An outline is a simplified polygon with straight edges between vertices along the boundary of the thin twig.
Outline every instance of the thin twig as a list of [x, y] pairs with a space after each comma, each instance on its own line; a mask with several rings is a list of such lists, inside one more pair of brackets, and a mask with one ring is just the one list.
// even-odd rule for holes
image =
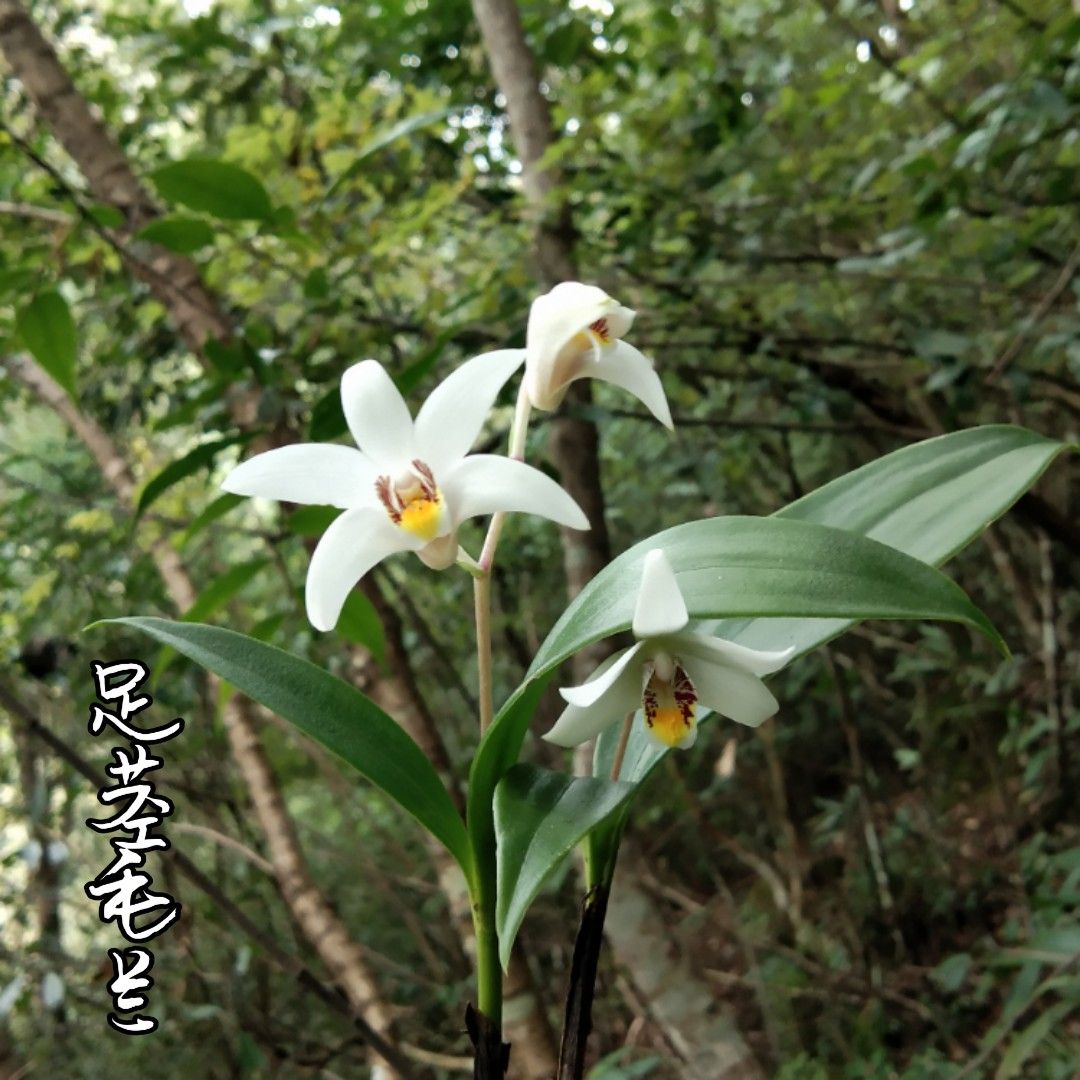
[[988, 376], [988, 380], [997, 380], [1015, 359], [1028, 335], [1039, 325], [1049, 312], [1055, 302], [1068, 286], [1080, 265], [1080, 242], [1074, 248], [1051, 287], [1038, 303], [1006, 349], [1001, 354]]

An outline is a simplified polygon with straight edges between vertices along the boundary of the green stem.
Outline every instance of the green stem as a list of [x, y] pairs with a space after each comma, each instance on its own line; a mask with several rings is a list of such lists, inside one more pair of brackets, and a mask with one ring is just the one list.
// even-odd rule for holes
[[[497, 878], [494, 834], [489, 808], [481, 821], [469, 820], [475, 866], [470, 885], [476, 950], [477, 1008], [482, 1017], [473, 1039], [477, 1046], [477, 1065], [484, 1061], [490, 1065], [492, 1054], [498, 1059], [496, 1073], [502, 1075], [502, 1056], [505, 1049], [501, 1041], [502, 1009], [502, 968], [500, 963], [496, 925]], [[497, 512], [492, 518], [479, 560], [463, 559], [458, 561], [473, 575], [481, 736], [487, 731], [493, 719], [491, 616], [491, 571], [505, 516]], [[509, 456], [517, 460], [523, 459], [530, 404], [522, 384], [518, 397], [510, 435]]]
[[476, 631], [478, 676], [479, 718], [481, 736], [487, 731], [492, 721], [493, 713], [492, 687], [493, 683], [492, 668], [491, 623], [490, 610], [491, 580], [490, 572], [486, 570], [474, 575], [474, 604]]
[[494, 915], [494, 887], [489, 890], [482, 887], [473, 909], [476, 950], [477, 984], [477, 1003], [479, 1011], [495, 1025], [501, 1028], [502, 1018], [502, 969], [499, 961], [497, 936]]

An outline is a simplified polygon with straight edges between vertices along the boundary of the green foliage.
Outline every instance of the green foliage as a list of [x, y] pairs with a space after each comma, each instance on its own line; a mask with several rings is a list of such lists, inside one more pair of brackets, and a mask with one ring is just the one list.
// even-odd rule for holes
[[[927, 440], [898, 450], [830, 482], [775, 513], [774, 517], [813, 522], [864, 534], [931, 565], [940, 565], [978, 536], [986, 526], [1018, 500], [1068, 445], [1019, 428], [993, 425]], [[717, 635], [757, 649], [775, 649], [795, 644], [800, 653], [825, 643], [851, 625], [849, 620], [800, 621], [775, 619], [722, 620], [714, 627]], [[642, 779], [663, 755], [638, 729], [633, 732], [626, 754], [624, 775]], [[601, 736], [597, 748], [597, 773], [602, 776], [610, 766], [616, 734], [608, 731]]]
[[[242, 168], [224, 161], [200, 158], [190, 158], [160, 168], [151, 174], [151, 179], [163, 198], [191, 209], [209, 214], [223, 220], [268, 220], [274, 211], [268, 194], [258, 179]], [[143, 237], [160, 243], [169, 240], [165, 245], [180, 250], [194, 241], [189, 219], [175, 218], [160, 221], [148, 227], [154, 235]], [[181, 249], [174, 246], [180, 238]], [[195, 243], [195, 247], [202, 246], [203, 241]]]
[[168, 490], [176, 484], [212, 463], [218, 453], [229, 447], [249, 441], [252, 435], [237, 435], [202, 443], [190, 451], [170, 463], [148, 480], [140, 493], [137, 505], [137, 515], [141, 515]]
[[413, 740], [390, 718], [361, 693], [311, 663], [242, 634], [209, 626], [142, 617], [131, 617], [107, 621], [132, 627], [175, 649], [267, 707], [344, 760], [402, 806], [447, 847], [467, 875], [471, 873], [472, 859], [463, 823], [436, 772]]
[[354, 591], [347, 599], [340, 615], [336, 631], [348, 641], [354, 644], [364, 646], [381, 664], [385, 659], [386, 644], [384, 629], [376, 611], [370, 601], [361, 593]]
[[[718, 515], [766, 515], [866, 463], [937, 434], [1011, 421], [1065, 443], [1076, 436], [1080, 325], [1075, 286], [1076, 50], [1080, 18], [1053, 0], [915, 0], [915, 4], [600, 0], [583, 4], [519, 4], [561, 139], [549, 155], [572, 207], [579, 271], [639, 312], [630, 339], [655, 360], [677, 418], [674, 437], [637, 417], [632, 401], [606, 388], [595, 393], [608, 526], [615, 553], [680, 522]], [[1006, 509], [1009, 486], [1034, 483], [1032, 496], [956, 557], [949, 571], [1002, 631], [1014, 653], [1002, 663], [949, 627], [865, 623], [772, 680], [782, 713], [757, 735], [714, 724], [690, 753], [663, 757], [630, 823], [673, 953], [691, 957], [713, 1010], [731, 1012], [770, 1076], [945, 1079], [982, 1051], [991, 1076], [1019, 1039], [1022, 1074], [1065, 1080], [1076, 1071], [1076, 1024], [1039, 1020], [1074, 997], [1067, 982], [1035, 995], [1064, 956], [1017, 959], [1040, 936], [1075, 921], [1075, 779], [1080, 721], [1076, 708], [1075, 464], [1063, 460], [1037, 478], [1055, 448], [1005, 434], [964, 497], [933, 504], [916, 494], [903, 518], [864, 523], [871, 536], [912, 523], [901, 547], [934, 537], [974, 498], [986, 523]], [[235, 164], [265, 190], [235, 219], [152, 190], [185, 230], [200, 272], [236, 324], [231, 344], [208, 343], [203, 367], [122, 251], [145, 263], [153, 250], [125, 236], [132, 208], [100, 204], [14, 79], [5, 92], [5, 124], [36, 157], [0, 133], [0, 332], [10, 352], [24, 349], [17, 314], [54, 281], [78, 317], [78, 405], [113, 437], [139, 478], [153, 477], [196, 446], [237, 436], [234, 403], [265, 430], [303, 430], [320, 400], [318, 441], [345, 436], [337, 383], [350, 362], [381, 359], [402, 388], [419, 395], [470, 354], [521, 343], [525, 312], [538, 287], [514, 141], [465, 0], [324, 6], [305, 3], [103, 3], [31, 8], [140, 177], [188, 157]], [[0, 647], [15, 693], [86, 756], [87, 622], [108, 613], [174, 611], [146, 548], [176, 544], [198, 590], [236, 566], [271, 558], [217, 617], [349, 680], [362, 653], [339, 635], [312, 635], [299, 596], [318, 522], [252, 502], [215, 501], [215, 480], [242, 451], [237, 443], [162, 493], [135, 528], [83, 446], [11, 379], [0, 379]], [[104, 849], [78, 822], [99, 811], [91, 788], [41, 751], [35, 800], [70, 851], [60, 868], [62, 953], [40, 941], [30, 863], [23, 855], [25, 761], [0, 716], [0, 811], [7, 839], [0, 890], [0, 986], [26, 978], [1, 1034], [39, 1075], [189, 1075], [204, 1071], [365, 1074], [351, 1028], [244, 939], [222, 908], [184, 886], [195, 936], [155, 942], [162, 1029], [147, 1041], [104, 1037], [98, 965], [111, 938], [73, 893], [103, 866]], [[428, 1049], [464, 1053], [458, 1003], [471, 993], [460, 937], [426, 851], [387, 798], [267, 723], [259, 733], [317, 881], [370, 952], [403, 1040]], [[172, 664], [153, 696], [190, 725], [169, 748], [161, 789], [178, 804], [170, 836], [252, 920], [291, 947], [295, 932], [271, 878], [209, 834], [262, 848], [195, 665]], [[456, 615], [471, 603], [464, 575], [429, 573], [402, 556], [379, 577], [414, 677], [456, 769], [474, 748], [472, 638]], [[566, 601], [557, 531], [510, 518], [495, 580], [498, 698], [507, 700]], [[632, 956], [602, 971], [594, 1037], [600, 1055], [634, 1033], [637, 1049], [612, 1067], [682, 1077], [652, 999], [643, 1010]], [[540, 893], [529, 915], [529, 959], [554, 1022], [577, 898], [571, 881]], [[484, 752], [553, 764], [546, 747], [507, 740], [559, 704], [536, 680]], [[37, 637], [76, 643], [77, 655], [43, 681], [26, 674], [18, 654]], [[40, 982], [55, 967], [69, 988], [63, 1025], [40, 1006]], [[550, 429], [542, 417], [530, 436], [528, 460], [542, 464]], [[735, 619], [719, 632], [769, 636], [769, 620]], [[497, 411], [479, 445], [502, 447], [509, 416]], [[108, 641], [137, 656], [141, 636], [113, 627]], [[473, 809], [474, 834], [495, 825]]]
[[497, 912], [500, 958], [505, 968], [518, 930], [531, 903], [555, 869], [591, 831], [616, 815], [633, 793], [634, 785], [593, 778], [578, 778], [520, 763], [509, 770], [497, 785], [494, 801], [494, 816], [497, 839], [498, 897]]
[[570, 604], [541, 647], [530, 668], [529, 677], [539, 676], [594, 641], [629, 629], [647, 552], [662, 548], [672, 566], [692, 619], [797, 616], [800, 620], [831, 617], [943, 619], [960, 622], [980, 632], [1007, 654], [1003, 640], [980, 610], [946, 577], [885, 544], [868, 541], [842, 528], [788, 520], [729, 517], [681, 524], [640, 542], [601, 571]]
[[214, 242], [215, 234], [211, 226], [204, 220], [181, 215], [175, 215], [160, 218], [143, 227], [139, 232], [139, 238], [162, 246], [180, 254], [190, 254]]
[[56, 290], [47, 290], [36, 295], [18, 314], [16, 328], [23, 342], [41, 366], [74, 398], [76, 391], [77, 331], [68, 304]]

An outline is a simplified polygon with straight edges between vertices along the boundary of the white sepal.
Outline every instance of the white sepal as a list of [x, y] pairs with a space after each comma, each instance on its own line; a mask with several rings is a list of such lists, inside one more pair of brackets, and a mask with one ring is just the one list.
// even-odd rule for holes
[[673, 571], [662, 549], [653, 549], [645, 557], [632, 626], [633, 634], [639, 639], [671, 634], [683, 629], [689, 621], [688, 611]]
[[227, 475], [221, 486], [226, 491], [240, 495], [257, 496], [304, 504], [329, 505], [344, 509], [376, 504], [374, 488], [377, 472], [363, 453], [350, 447], [328, 444], [297, 444], [267, 451], [241, 463]]
[[366, 360], [349, 368], [342, 377], [341, 388], [342, 407], [350, 432], [359, 447], [381, 471], [396, 475], [416, 456], [412, 418], [402, 396], [381, 364], [373, 360]]

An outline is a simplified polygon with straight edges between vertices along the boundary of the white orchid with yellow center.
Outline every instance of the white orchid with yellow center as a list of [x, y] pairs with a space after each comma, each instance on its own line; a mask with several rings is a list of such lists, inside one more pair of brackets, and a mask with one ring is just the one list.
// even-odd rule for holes
[[640, 708], [650, 737], [666, 748], [688, 748], [696, 738], [698, 705], [745, 725], [757, 726], [777, 711], [779, 704], [760, 678], [782, 668], [794, 654], [794, 648], [779, 652], [756, 651], [703, 633], [687, 630], [689, 613], [671, 567], [663, 551], [657, 548], [646, 555], [632, 626], [637, 643], [606, 661], [589, 680], [579, 686], [559, 690], [569, 704], [544, 739], [565, 747], [583, 743]]
[[587, 518], [571, 497], [544, 473], [521, 462], [494, 455], [468, 455], [500, 390], [524, 360], [523, 350], [501, 350], [476, 357], [459, 367], [430, 394], [414, 421], [400, 393], [382, 366], [371, 359], [348, 368], [341, 381], [342, 410], [359, 449], [333, 444], [300, 444], [271, 450], [242, 463], [227, 476], [221, 487], [230, 492], [296, 503], [330, 505], [345, 510], [325, 532], [313, 554], [305, 584], [308, 620], [319, 630], [332, 630], [351, 589], [374, 565], [392, 554], [411, 550], [432, 569], [446, 569], [459, 559], [458, 528], [468, 518], [500, 512], [531, 512], [571, 528], [587, 529]]
[[525, 389], [532, 407], [545, 411], [557, 408], [571, 383], [581, 378], [596, 378], [622, 388], [641, 400], [657, 419], [671, 430], [673, 426], [670, 410], [662, 385], [651, 360], [622, 339], [633, 323], [636, 312], [619, 304], [600, 288], [576, 282], [563, 282], [533, 302], [527, 323]]

